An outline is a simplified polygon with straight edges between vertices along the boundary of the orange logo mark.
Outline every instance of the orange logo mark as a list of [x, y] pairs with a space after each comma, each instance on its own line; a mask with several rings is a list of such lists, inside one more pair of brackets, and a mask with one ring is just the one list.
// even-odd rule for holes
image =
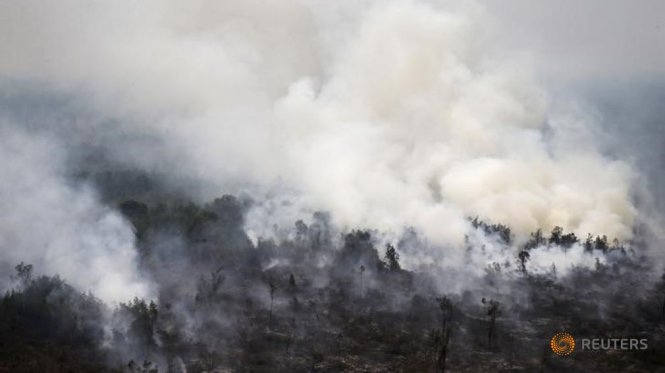
[[575, 341], [572, 335], [568, 333], [562, 332], [558, 333], [551, 339], [550, 344], [552, 351], [558, 355], [563, 356], [571, 354], [574, 350], [575, 346]]

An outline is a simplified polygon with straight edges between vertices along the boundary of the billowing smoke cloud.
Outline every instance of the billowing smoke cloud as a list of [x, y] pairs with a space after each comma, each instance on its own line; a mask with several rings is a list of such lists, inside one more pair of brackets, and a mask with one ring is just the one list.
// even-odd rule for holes
[[293, 176], [314, 199], [336, 213], [337, 218], [352, 225], [378, 224], [383, 228], [398, 229], [409, 223], [424, 230], [428, 237], [460, 243], [465, 229], [463, 217], [477, 215], [497, 221], [507, 222], [520, 234], [561, 225], [580, 234], [597, 231], [621, 238], [629, 236], [635, 212], [629, 200], [629, 170], [622, 164], [606, 160], [594, 150], [588, 125], [575, 116], [549, 113], [545, 96], [527, 76], [523, 68], [492, 59], [482, 53], [482, 41], [476, 40], [475, 17], [433, 12], [429, 7], [400, 5], [375, 10], [368, 15], [358, 33], [338, 59], [331, 78], [319, 89], [306, 80], [293, 85], [288, 96], [277, 105], [277, 112], [287, 137], [282, 141], [296, 171]]
[[99, 203], [94, 192], [84, 185], [72, 185], [66, 180], [62, 148], [48, 139], [15, 131], [3, 122], [0, 140], [0, 176], [0, 202], [3, 212], [0, 222], [0, 236], [1, 264], [5, 268], [20, 262], [33, 264], [39, 274], [60, 275], [82, 290], [88, 290], [107, 301], [124, 301], [130, 296], [151, 296], [150, 285], [137, 275], [137, 253], [134, 247], [134, 234], [129, 224], [117, 213]]
[[[372, 4], [342, 4], [332, 16], [330, 6], [286, 1], [161, 1], [93, 3], [71, 0], [49, 4], [38, 1], [2, 3], [0, 14], [0, 76], [4, 82], [40, 84], [51, 90], [82, 96], [102, 117], [115, 119], [127, 136], [151, 135], [161, 141], [138, 149], [107, 147], [116, 160], [149, 169], [157, 168], [207, 184], [208, 198], [237, 187], [265, 191], [288, 189], [296, 196], [291, 205], [303, 210], [329, 210], [340, 227], [368, 227], [395, 234], [411, 225], [433, 242], [461, 247], [470, 227], [465, 217], [476, 216], [508, 224], [521, 237], [538, 228], [549, 229], [557, 225], [583, 236], [592, 231], [621, 239], [629, 238], [637, 212], [631, 201], [631, 170], [623, 163], [607, 159], [595, 148], [593, 123], [583, 114], [553, 107], [524, 62], [493, 53], [486, 13], [476, 6], [448, 10], [407, 1]], [[91, 211], [100, 219], [87, 236], [109, 250], [132, 246], [125, 225], [113, 214], [96, 205], [89, 193], [62, 187], [46, 195], [56, 203], [83, 204], [83, 216], [75, 213], [57, 220], [75, 226]], [[30, 174], [55, 178], [47, 166], [35, 167]], [[67, 228], [51, 227], [53, 236], [66, 236]], [[21, 195], [13, 186], [6, 194], [9, 201]], [[71, 253], [77, 259], [82, 245], [74, 244]], [[264, 216], [250, 219], [250, 225], [269, 220]], [[96, 132], [111, 130], [99, 123]], [[120, 242], [108, 244], [109, 235]]]

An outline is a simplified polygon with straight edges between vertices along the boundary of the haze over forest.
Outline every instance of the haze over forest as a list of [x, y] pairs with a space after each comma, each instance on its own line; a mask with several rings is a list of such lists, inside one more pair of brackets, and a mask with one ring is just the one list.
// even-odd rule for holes
[[[27, 0], [0, 4], [0, 233], [0, 371], [222, 372], [557, 371], [651, 372], [664, 367], [665, 288], [663, 143], [665, 138], [665, 6], [657, 0], [524, 3], [520, 1], [344, 1], [279, 0], [96, 2]], [[549, 351], [549, 339], [560, 330], [584, 337], [649, 339], [647, 351], [578, 351], [564, 359]]]

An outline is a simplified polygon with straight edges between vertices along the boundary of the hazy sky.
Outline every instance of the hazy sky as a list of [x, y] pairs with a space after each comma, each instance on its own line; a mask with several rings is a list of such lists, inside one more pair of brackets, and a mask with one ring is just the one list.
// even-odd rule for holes
[[499, 0], [483, 0], [497, 22], [499, 39], [508, 46], [526, 49], [537, 55], [539, 67], [547, 72], [570, 78], [612, 77], [665, 76], [665, 2], [657, 0], [601, 0], [579, 1], [569, 0], [547, 1]]

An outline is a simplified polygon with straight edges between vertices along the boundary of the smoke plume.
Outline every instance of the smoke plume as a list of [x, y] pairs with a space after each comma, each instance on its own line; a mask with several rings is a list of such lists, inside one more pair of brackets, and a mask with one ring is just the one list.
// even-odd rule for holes
[[85, 185], [73, 185], [64, 177], [62, 149], [49, 140], [10, 129], [9, 125], [3, 124], [0, 142], [0, 172], [2, 179], [0, 186], [0, 204], [4, 212], [0, 222], [0, 247], [2, 251], [2, 265], [9, 274], [13, 265], [21, 262], [30, 263], [38, 268], [40, 273], [57, 274], [64, 276], [80, 289], [93, 292], [106, 301], [123, 301], [129, 296], [151, 296], [151, 286], [137, 273], [136, 252], [134, 245], [134, 233], [130, 225], [117, 213], [99, 202], [94, 191]]
[[[85, 142], [99, 144], [104, 156], [118, 163], [166, 173], [174, 180], [194, 180], [202, 186], [193, 198], [206, 199], [239, 189], [288, 201], [284, 214], [258, 210], [248, 216], [249, 229], [269, 231], [274, 224], [293, 224], [293, 217], [319, 210], [330, 211], [333, 221], [341, 228], [368, 227], [396, 237], [411, 226], [438, 247], [460, 250], [471, 228], [467, 218], [475, 216], [509, 225], [520, 241], [533, 231], [560, 226], [583, 237], [592, 232], [629, 240], [638, 213], [633, 201], [635, 173], [627, 164], [604, 155], [596, 145], [597, 130], [592, 115], [554, 103], [526, 60], [494, 49], [489, 15], [479, 6], [443, 7], [408, 1], [341, 3], [339, 7], [298, 1], [142, 1], [93, 2], [70, 0], [52, 3], [30, 0], [0, 4], [0, 82], [4, 91], [40, 87], [48, 94], [68, 95], [95, 114], [84, 118], [85, 130], [73, 132], [49, 125], [36, 125], [43, 139], [14, 133], [21, 123], [2, 126], [2, 173], [0, 206], [11, 213], [3, 220], [2, 259], [9, 262], [42, 260], [45, 268], [61, 273], [84, 287], [92, 286], [103, 298], [117, 299], [123, 286], [130, 293], [146, 294], [146, 287], [135, 282], [132, 231], [116, 213], [98, 203], [92, 190], [68, 184], [57, 155]], [[9, 247], [31, 247], [20, 252]]]

